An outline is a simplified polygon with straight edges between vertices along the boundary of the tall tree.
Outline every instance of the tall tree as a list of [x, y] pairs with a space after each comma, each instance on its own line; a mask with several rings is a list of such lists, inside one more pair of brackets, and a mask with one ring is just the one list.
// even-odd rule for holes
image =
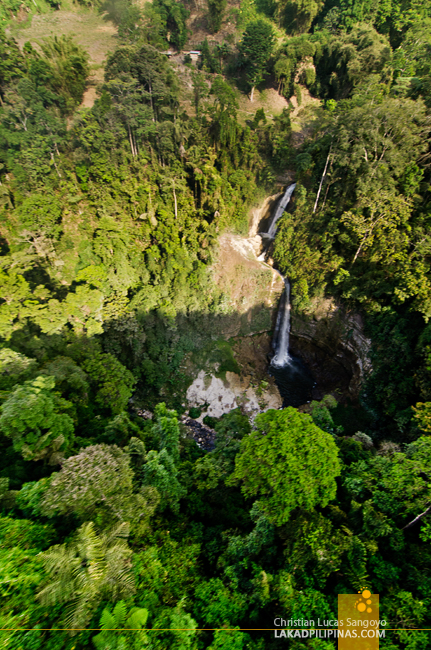
[[276, 11], [279, 22], [283, 25], [290, 34], [300, 34], [308, 31], [313, 21], [319, 13], [324, 4], [323, 0], [282, 0], [277, 3], [277, 9]]
[[27, 460], [49, 459], [52, 464], [57, 464], [65, 451], [71, 443], [74, 430], [74, 425], [72, 419], [66, 412], [72, 404], [54, 394], [55, 378], [46, 376], [40, 376], [35, 379], [18, 386], [8, 397], [3, 405], [0, 420], [0, 429], [4, 435], [12, 438], [14, 447]]
[[231, 480], [240, 479], [242, 483], [242, 491], [246, 496], [258, 496], [260, 508], [271, 522], [280, 525], [288, 521], [291, 511], [297, 507], [310, 510], [318, 505], [325, 506], [335, 497], [336, 489], [335, 479], [340, 473], [340, 466], [337, 449], [333, 437], [316, 426], [309, 415], [300, 413], [291, 407], [281, 410], [270, 410], [255, 419], [256, 430], [242, 440], [240, 452], [236, 459], [234, 472]]
[[29, 69], [30, 76], [38, 86], [50, 88], [61, 97], [60, 106], [64, 114], [70, 114], [76, 106], [80, 104], [86, 85], [89, 72], [88, 54], [84, 48], [75, 42], [71, 36], [62, 35], [46, 38], [40, 44], [43, 58], [33, 49]]
[[206, 98], [209, 94], [209, 90], [208, 85], [205, 79], [204, 73], [194, 70], [192, 72], [193, 94], [194, 103], [196, 115], [198, 118], [202, 100]]
[[258, 20], [248, 24], [241, 41], [239, 47], [242, 62], [245, 68], [247, 79], [251, 88], [250, 101], [253, 101], [254, 88], [263, 81], [265, 69], [272, 52], [275, 38], [274, 31], [270, 23], [264, 20]]
[[207, 0], [209, 15], [210, 28], [213, 33], [216, 33], [220, 30], [224, 14], [227, 4], [227, 0]]
[[366, 80], [369, 75], [376, 74], [384, 81], [390, 81], [392, 71], [389, 65], [392, 55], [391, 49], [387, 37], [377, 32], [371, 25], [358, 23], [350, 32], [342, 32], [336, 35], [326, 34], [321, 37], [321, 45], [316, 52], [315, 56], [317, 80], [316, 88], [320, 96], [327, 97], [344, 98], [350, 95], [354, 87]]
[[190, 13], [182, 3], [175, 0], [154, 0], [153, 5], [155, 9], [159, 12], [166, 27], [167, 31], [167, 39], [170, 44], [181, 50], [187, 42], [189, 35], [186, 23], [186, 21]]
[[25, 59], [20, 50], [18, 45], [15, 40], [7, 36], [2, 26], [0, 28], [0, 102], [3, 103], [5, 86], [13, 80], [23, 76], [25, 71], [26, 66]]

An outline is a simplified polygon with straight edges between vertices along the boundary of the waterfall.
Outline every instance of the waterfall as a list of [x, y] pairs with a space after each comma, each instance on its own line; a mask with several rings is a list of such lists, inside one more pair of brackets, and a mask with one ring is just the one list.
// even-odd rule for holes
[[273, 337], [272, 346], [275, 354], [271, 361], [271, 366], [278, 367], [283, 367], [289, 364], [290, 360], [289, 351], [290, 315], [290, 283], [288, 279], [282, 276], [284, 282], [285, 290], [280, 300], [275, 331]]
[[[271, 361], [271, 366], [280, 368], [288, 365], [290, 361], [289, 351], [290, 315], [290, 284], [289, 280], [280, 274], [283, 280], [285, 286], [285, 290], [282, 295], [278, 310], [276, 324], [272, 344], [274, 355]], [[294, 183], [288, 187], [278, 205], [268, 231], [269, 232], [261, 236], [274, 239], [277, 229], [277, 223], [287, 206], [297, 184]], [[265, 253], [258, 259], [264, 259]]]
[[277, 228], [276, 225], [278, 221], [282, 215], [288, 204], [296, 186], [296, 182], [287, 188], [284, 195], [280, 201], [278, 205], [268, 231], [267, 236], [272, 239], [275, 237]]

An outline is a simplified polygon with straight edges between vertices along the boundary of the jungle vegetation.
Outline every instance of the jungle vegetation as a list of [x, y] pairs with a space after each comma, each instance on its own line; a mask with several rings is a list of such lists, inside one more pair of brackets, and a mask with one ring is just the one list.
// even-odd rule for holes
[[[9, 650], [138, 650], [269, 650], [280, 647], [330, 650], [334, 645], [326, 639], [279, 641], [261, 628], [272, 628], [274, 618], [337, 619], [337, 595], [366, 587], [380, 595], [380, 617], [399, 630], [379, 641], [386, 650], [424, 650], [429, 647], [431, 624], [431, 277], [430, 131], [431, 85], [431, 4], [406, 0], [392, 2], [249, 0], [236, 15], [241, 33], [237, 43], [203, 40], [199, 65], [191, 67], [192, 109], [185, 111], [183, 86], [164, 50], [187, 46], [191, 1], [158, 0], [143, 7], [127, 1], [101, 7], [118, 25], [118, 46], [107, 58], [100, 92], [93, 108], [80, 108], [89, 73], [88, 53], [71, 37], [59, 35], [22, 47], [0, 26], [0, 500], [1, 644]], [[360, 405], [338, 406], [331, 395], [302, 409], [269, 410], [251, 423], [239, 408], [210, 423], [217, 432], [215, 450], [202, 451], [180, 423], [187, 380], [182, 365], [184, 358], [217, 337], [220, 324], [231, 317], [228, 297], [215, 286], [210, 271], [221, 232], [247, 233], [249, 209], [258, 198], [274, 192], [278, 174], [294, 171], [298, 183], [289, 211], [283, 216], [272, 251], [277, 267], [292, 279], [293, 309], [306, 313], [314, 299], [328, 296], [363, 315], [372, 344], [372, 371], [363, 386]], [[238, 92], [248, 96], [265, 82], [299, 103], [305, 90], [319, 100], [299, 145], [293, 138], [289, 108], [271, 120], [250, 101], [250, 120], [239, 119]], [[225, 1], [208, 1], [209, 29], [217, 34], [234, 15]], [[5, 0], [0, 9], [3, 24], [25, 3]], [[152, 420], [138, 417], [135, 406], [152, 411]]]

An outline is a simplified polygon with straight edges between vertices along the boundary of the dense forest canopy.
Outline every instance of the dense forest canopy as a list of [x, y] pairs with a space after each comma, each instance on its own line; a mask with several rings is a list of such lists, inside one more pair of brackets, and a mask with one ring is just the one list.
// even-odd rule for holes
[[[4, 0], [0, 7], [0, 543], [2, 647], [12, 650], [119, 650], [145, 648], [157, 650], [263, 650], [281, 647], [331, 650], [332, 640], [276, 640], [270, 632], [275, 618], [337, 619], [337, 595], [367, 588], [380, 595], [380, 618], [396, 629], [379, 642], [387, 650], [425, 650], [430, 643], [431, 610], [431, 204], [430, 199], [431, 3], [412, 0], [369, 2], [326, 0], [209, 0], [205, 9], [191, 0], [91, 2]], [[292, 309], [307, 314], [316, 300], [331, 297], [346, 309], [362, 313], [371, 342], [371, 370], [363, 384], [359, 403], [342, 406], [331, 395], [297, 409], [268, 410], [252, 420], [239, 408], [206, 422], [217, 431], [213, 450], [200, 448], [181, 421], [188, 382], [183, 360], [215, 344], [233, 308], [211, 273], [221, 233], [247, 234], [250, 208], [277, 190], [277, 179], [288, 171], [296, 182], [295, 194], [270, 250], [277, 268], [292, 280]], [[74, 37], [59, 33], [19, 47], [14, 29], [19, 12], [29, 19], [38, 10], [97, 11], [117, 25], [116, 48], [108, 54], [93, 106], [82, 105], [92, 67], [87, 50]], [[192, 41], [196, 15], [202, 19], [198, 62], [183, 52], [174, 64], [165, 53], [185, 50]], [[272, 116], [254, 102], [270, 88], [287, 102]], [[309, 101], [299, 136], [292, 122]]]

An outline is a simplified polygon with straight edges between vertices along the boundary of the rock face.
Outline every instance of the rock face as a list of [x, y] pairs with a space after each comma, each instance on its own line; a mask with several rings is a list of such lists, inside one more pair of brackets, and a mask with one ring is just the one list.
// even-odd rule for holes
[[196, 420], [186, 416], [182, 416], [181, 421], [184, 426], [188, 428], [191, 436], [199, 447], [207, 451], [212, 451], [215, 446], [216, 431]]
[[261, 205], [254, 208], [250, 211], [249, 231], [248, 238], [253, 238], [260, 232], [267, 232], [268, 228], [268, 221], [273, 214], [278, 200], [282, 196], [282, 192], [266, 198]]
[[200, 416], [199, 421], [206, 415], [218, 418], [236, 408], [241, 407], [242, 411], [252, 417], [271, 408], [276, 409], [281, 407], [282, 401], [277, 389], [272, 383], [264, 387], [260, 386], [253, 386], [249, 376], [241, 376], [232, 372], [226, 372], [225, 378], [219, 378], [212, 374], [208, 374], [202, 369], [187, 391], [187, 399], [190, 406], [202, 407], [205, 403], [206, 409]]
[[300, 356], [307, 365], [315, 378], [317, 385], [314, 390], [313, 399], [321, 399], [325, 393], [334, 393], [338, 399], [357, 399], [364, 378], [371, 370], [369, 355], [371, 342], [363, 333], [364, 324], [360, 314], [346, 311], [327, 298], [318, 302], [312, 314], [292, 314], [290, 345], [292, 354]]

